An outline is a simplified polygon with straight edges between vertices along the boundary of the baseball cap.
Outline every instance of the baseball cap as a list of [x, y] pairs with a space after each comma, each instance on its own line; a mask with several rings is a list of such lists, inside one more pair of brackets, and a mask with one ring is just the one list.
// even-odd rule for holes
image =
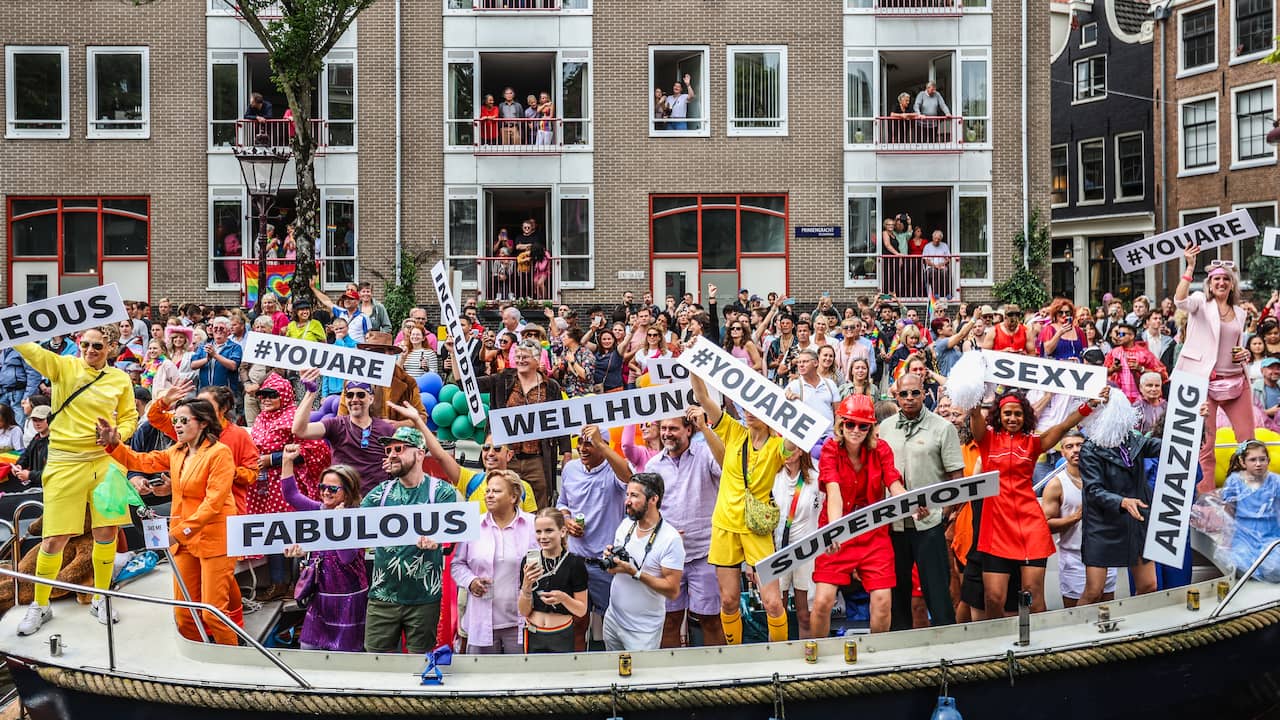
[[[51, 412], [51, 407], [47, 405], [41, 405], [33, 408], [29, 416], [34, 419], [38, 419], [47, 420]], [[134, 388], [137, 389], [141, 389], [146, 390], [143, 388]]]
[[384, 446], [393, 442], [403, 442], [416, 448], [421, 449], [425, 447], [425, 440], [423, 435], [418, 429], [409, 427], [400, 427], [390, 436], [379, 437], [378, 442]]
[[1262, 360], [1260, 364], [1260, 368], [1265, 368], [1277, 365], [1280, 365], [1280, 359], [1273, 357], [1267, 357]]

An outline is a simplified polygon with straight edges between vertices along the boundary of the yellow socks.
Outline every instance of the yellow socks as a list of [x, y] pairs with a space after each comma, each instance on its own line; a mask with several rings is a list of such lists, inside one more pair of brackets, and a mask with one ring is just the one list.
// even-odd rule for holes
[[[48, 554], [40, 550], [37, 556], [35, 571], [36, 576], [43, 579], [54, 580], [61, 568], [63, 559], [62, 551], [55, 554]], [[36, 604], [42, 606], [49, 606], [52, 587], [45, 584], [36, 584], [34, 588], [34, 599]]]
[[742, 640], [742, 620], [740, 610], [736, 610], [731, 614], [727, 614], [721, 611], [720, 616], [721, 621], [726, 644], [732, 645], [741, 644]]
[[784, 642], [788, 640], [788, 622], [787, 615], [785, 614], [779, 617], [767, 616], [769, 639], [770, 642]]
[[116, 543], [114, 539], [105, 543], [95, 541], [92, 550], [92, 562], [94, 577], [94, 586], [98, 589], [109, 589], [111, 581], [116, 550]]

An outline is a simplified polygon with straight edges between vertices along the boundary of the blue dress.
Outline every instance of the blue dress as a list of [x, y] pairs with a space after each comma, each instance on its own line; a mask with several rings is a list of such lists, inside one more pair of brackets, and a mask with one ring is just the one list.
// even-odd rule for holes
[[[1255, 489], [1248, 486], [1241, 473], [1233, 473], [1226, 481], [1221, 491], [1222, 502], [1235, 503], [1235, 530], [1231, 540], [1230, 557], [1239, 572], [1248, 568], [1270, 542], [1280, 538], [1280, 476], [1269, 472], [1261, 486]], [[1280, 582], [1280, 555], [1273, 552], [1255, 572], [1254, 578], [1271, 582]]]

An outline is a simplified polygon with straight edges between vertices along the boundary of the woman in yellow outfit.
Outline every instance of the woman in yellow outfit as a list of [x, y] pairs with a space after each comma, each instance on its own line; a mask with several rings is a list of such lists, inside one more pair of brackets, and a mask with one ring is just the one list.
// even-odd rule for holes
[[[127, 513], [121, 518], [106, 518], [91, 502], [92, 491], [106, 476], [112, 464], [108, 455], [96, 443], [97, 418], [113, 418], [119, 436], [128, 439], [139, 424], [130, 378], [125, 372], [108, 366], [108, 360], [118, 347], [120, 333], [116, 324], [83, 331], [79, 339], [80, 357], [59, 355], [30, 342], [14, 347], [29, 365], [51, 382], [53, 411], [49, 418], [50, 439], [48, 457], [42, 480], [44, 491], [43, 537], [35, 568], [36, 577], [54, 580], [62, 566], [62, 552], [70, 538], [84, 532], [86, 507], [90, 515], [94, 544], [92, 556], [95, 589], [108, 589], [112, 574], [118, 526], [131, 524]], [[33, 602], [16, 629], [19, 635], [31, 635], [53, 616], [49, 603], [51, 586], [36, 584]], [[103, 625], [109, 621], [101, 595], [95, 595], [90, 610]]]

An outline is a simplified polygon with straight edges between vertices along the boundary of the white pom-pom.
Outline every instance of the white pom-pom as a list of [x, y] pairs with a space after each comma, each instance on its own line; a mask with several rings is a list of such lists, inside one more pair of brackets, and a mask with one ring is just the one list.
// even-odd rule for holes
[[985, 355], [979, 351], [969, 351], [963, 353], [950, 372], [945, 386], [946, 392], [954, 407], [966, 413], [981, 403], [986, 392], [986, 384], [985, 380], [987, 367]]
[[1109, 395], [1109, 402], [1098, 408], [1081, 423], [1084, 434], [1097, 445], [1107, 448], [1119, 447], [1124, 442], [1139, 420], [1137, 411], [1122, 392], [1113, 388]]

